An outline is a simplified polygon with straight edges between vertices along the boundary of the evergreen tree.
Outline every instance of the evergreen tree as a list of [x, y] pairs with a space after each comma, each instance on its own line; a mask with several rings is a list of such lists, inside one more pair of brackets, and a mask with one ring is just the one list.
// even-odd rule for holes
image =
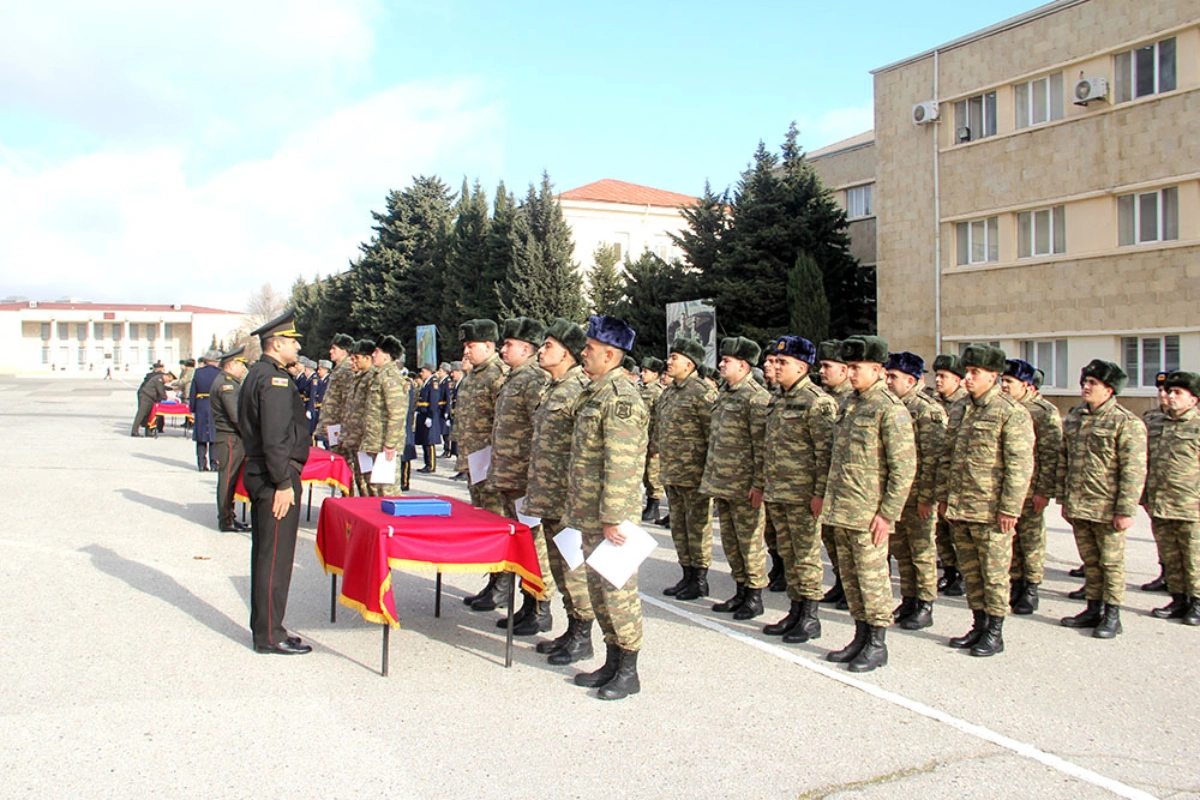
[[516, 215], [512, 231], [512, 266], [505, 280], [497, 289], [501, 312], [504, 317], [527, 316], [546, 321], [559, 317], [582, 322], [584, 315], [582, 284], [577, 264], [571, 260], [573, 248], [569, 227], [563, 217], [560, 204], [553, 193], [548, 173], [544, 173], [540, 189], [530, 186], [525, 199]]
[[633, 354], [638, 361], [647, 356], [666, 358], [668, 344], [666, 337], [666, 307], [668, 303], [698, 298], [696, 275], [678, 261], [667, 263], [647, 250], [635, 261], [626, 260], [624, 264], [624, 297], [610, 313], [625, 320], [637, 332]]
[[789, 311], [789, 331], [816, 343], [828, 338], [830, 309], [823, 283], [821, 272], [815, 260], [806, 253], [801, 253], [788, 274], [786, 292]]
[[618, 259], [617, 246], [601, 243], [593, 253], [594, 266], [589, 275], [588, 298], [592, 314], [609, 314], [623, 296], [623, 283], [620, 272], [617, 267]]
[[486, 195], [477, 181], [469, 191], [465, 178], [455, 212], [456, 216], [449, 246], [444, 283], [445, 291], [442, 318], [447, 325], [453, 327], [467, 319], [495, 317], [497, 303], [493, 286], [496, 279], [505, 273], [489, 274], [488, 240], [491, 223]]
[[711, 272], [721, 252], [723, 238], [729, 227], [728, 192], [715, 193], [706, 179], [703, 193], [696, 205], [682, 208], [681, 213], [689, 227], [678, 235], [669, 234], [674, 243], [683, 250], [688, 266], [702, 274]]
[[485, 240], [485, 280], [481, 282], [480, 291], [490, 293], [487, 307], [491, 313], [478, 317], [500, 321], [504, 315], [501, 306], [503, 291], [514, 264], [514, 241], [517, 212], [516, 200], [501, 181], [498, 186], [493, 208], [491, 221]]

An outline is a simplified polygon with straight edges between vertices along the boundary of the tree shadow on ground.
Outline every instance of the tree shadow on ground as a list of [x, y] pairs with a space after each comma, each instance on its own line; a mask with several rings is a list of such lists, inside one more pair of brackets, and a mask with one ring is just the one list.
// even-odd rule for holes
[[215, 525], [215, 502], [195, 503], [180, 503], [165, 499], [148, 495], [133, 489], [120, 489], [116, 491], [126, 499], [185, 520], [206, 526]]

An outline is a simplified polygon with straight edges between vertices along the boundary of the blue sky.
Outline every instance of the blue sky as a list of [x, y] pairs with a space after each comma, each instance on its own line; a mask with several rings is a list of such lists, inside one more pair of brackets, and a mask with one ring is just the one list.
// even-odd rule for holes
[[100, 301], [195, 302], [240, 309], [253, 289], [267, 282], [284, 289], [296, 278], [344, 269], [388, 189], [404, 187], [414, 174], [439, 174], [456, 189], [463, 177], [480, 178], [490, 194], [500, 179], [519, 192], [546, 169], [560, 191], [607, 177], [693, 194], [709, 179], [719, 189], [735, 182], [760, 139], [777, 148], [791, 119], [799, 122], [803, 147], [812, 150], [872, 127], [872, 69], [1031, 9], [1037, 2], [958, 3], [947, 0], [835, 3], [610, 2], [606, 3], [379, 2], [368, 0], [169, 4], [147, 0], [114, 0], [104, 3], [50, 1], [0, 4], [0, 293], [47, 299], [67, 294]]

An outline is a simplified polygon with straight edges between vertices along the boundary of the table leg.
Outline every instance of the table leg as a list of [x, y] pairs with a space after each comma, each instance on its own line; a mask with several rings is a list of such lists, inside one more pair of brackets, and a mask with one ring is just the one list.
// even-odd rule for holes
[[435, 617], [440, 618], [442, 590], [442, 580], [443, 576], [440, 570], [438, 570], [436, 578], [435, 609]]
[[308, 487], [308, 495], [307, 506], [306, 521], [311, 521], [312, 492], [312, 487], [311, 483]]
[[513, 609], [515, 604], [516, 592], [516, 585], [517, 581], [514, 574], [514, 578], [510, 584], [510, 589], [508, 601], [506, 642], [505, 665], [506, 669], [512, 666], [512, 653], [514, 617]]
[[383, 626], [382, 645], [382, 662], [381, 677], [388, 677], [389, 640], [390, 630], [390, 625], [385, 622]]
[[337, 587], [337, 574], [331, 574], [331, 593], [330, 616], [330, 623], [336, 623], [336, 609]]

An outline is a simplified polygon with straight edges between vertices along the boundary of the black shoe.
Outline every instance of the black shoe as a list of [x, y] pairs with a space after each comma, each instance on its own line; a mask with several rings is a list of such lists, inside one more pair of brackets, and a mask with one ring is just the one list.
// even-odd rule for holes
[[508, 606], [510, 589], [514, 578], [513, 574], [508, 572], [500, 572], [490, 591], [472, 603], [470, 607], [475, 611], [490, 611]]
[[806, 599], [801, 602], [800, 618], [783, 636], [782, 641], [789, 644], [802, 643], [820, 638], [822, 633], [821, 626], [818, 616], [819, 602], [811, 599]]
[[480, 590], [477, 594], [463, 598], [463, 603], [468, 606], [472, 605], [475, 601], [480, 600], [491, 592], [499, 573], [494, 572], [489, 574], [487, 582], [484, 588]]
[[858, 673], [868, 672], [888, 664], [888, 653], [886, 645], [886, 627], [868, 627], [868, 636], [864, 645], [848, 665], [848, 671]]
[[426, 474], [430, 473], [435, 472], [434, 468], [428, 466], [424, 466], [418, 469], [417, 472]]
[[642, 522], [651, 522], [658, 518], [660, 507], [660, 498], [648, 497], [641, 518]]
[[916, 597], [903, 597], [901, 604], [896, 607], [892, 612], [893, 622], [896, 623], [902, 621], [912, 614], [915, 609], [917, 601]]
[[707, 568], [703, 568], [693, 567], [691, 580], [675, 595], [676, 599], [684, 601], [698, 599], [708, 595], [709, 589], [707, 578]]
[[786, 590], [786, 579], [785, 568], [782, 559], [777, 551], [773, 550], [768, 550], [772, 565], [768, 575], [768, 590], [772, 592], [782, 592]]
[[655, 520], [655, 524], [659, 526], [669, 528], [670, 524], [670, 514], [669, 512], [659, 519]]
[[931, 627], [933, 623], [932, 610], [933, 612], [933, 603], [930, 601], [922, 601], [918, 600], [915, 605], [912, 613], [900, 621], [899, 627], [905, 630], [918, 630]]
[[1085, 585], [1076, 590], [1069, 592], [1067, 596], [1070, 599], [1078, 600], [1086, 598], [1086, 583]]
[[1068, 574], [1071, 577], [1077, 578], [1081, 578], [1085, 577], [1085, 565], [1080, 565], [1079, 567], [1069, 570]]
[[985, 630], [982, 635], [969, 651], [970, 655], [976, 657], [988, 657], [1003, 652], [1004, 648], [1002, 633], [1004, 617], [988, 616]]
[[549, 602], [534, 601], [534, 611], [519, 623], [514, 622], [513, 632], [514, 636], [530, 636], [551, 630], [553, 623], [551, 608]]
[[550, 654], [547, 662], [553, 665], [564, 665], [591, 658], [593, 654], [593, 648], [591, 635], [592, 627], [592, 620], [571, 620], [575, 625], [574, 631], [563, 647]]
[[1160, 619], [1172, 619], [1183, 618], [1187, 612], [1189, 605], [1189, 601], [1187, 596], [1183, 594], [1172, 594], [1172, 601], [1166, 606], [1161, 608], [1157, 608], [1151, 611], [1151, 615]]
[[826, 593], [822, 598], [820, 602], [834, 604], [838, 603], [845, 599], [844, 588], [840, 576], [835, 576], [835, 583]]
[[1140, 586], [1141, 590], [1150, 592], [1163, 591], [1168, 589], [1165, 577], [1165, 569], [1160, 564], [1160, 573], [1158, 577]]
[[952, 581], [954, 577], [958, 574], [956, 568], [948, 566], [943, 566], [939, 559], [938, 565], [943, 571], [941, 577], [939, 578], [936, 586], [938, 593], [944, 593], [945, 589]]
[[618, 700], [640, 691], [640, 682], [637, 670], [638, 651], [619, 650], [619, 661], [617, 669], [612, 679], [600, 687], [598, 697], [605, 700]]
[[1191, 597], [1189, 606], [1181, 621], [1183, 625], [1192, 626], [1200, 626], [1200, 597]]
[[735, 610], [733, 615], [735, 620], [748, 620], [760, 616], [764, 613], [764, 608], [762, 600], [762, 589], [749, 588], [745, 590], [745, 600], [740, 607]]
[[844, 611], [848, 611], [849, 609], [848, 597], [844, 596], [838, 600], [835, 605], [835, 609]]
[[947, 572], [952, 573], [951, 578], [947, 583], [942, 593], [949, 597], [960, 597], [965, 595], [965, 588], [963, 574], [955, 568], [948, 568]]
[[[514, 635], [522, 622], [523, 622], [531, 615], [536, 613], [537, 602], [533, 595], [523, 591], [522, 607], [513, 615]], [[507, 615], [496, 621], [496, 627], [503, 630], [507, 629], [508, 623]]]
[[1013, 615], [1029, 615], [1038, 609], [1039, 605], [1038, 584], [1034, 583], [1024, 582], [1023, 591], [1012, 606]]
[[593, 688], [602, 686], [607, 683], [615, 676], [620, 660], [621, 649], [615, 645], [607, 645], [606, 660], [603, 666], [593, 672], [579, 673], [574, 676], [574, 683], [578, 686]]
[[948, 646], [953, 648], [962, 649], [974, 647], [983, 635], [986, 629], [987, 621], [987, 614], [982, 610], [973, 610], [973, 627], [965, 636], [951, 638], [948, 642]]
[[866, 644], [869, 637], [871, 628], [865, 622], [855, 621], [855, 637], [843, 650], [830, 652], [826, 656], [826, 660], [833, 663], [846, 663], [851, 661], [856, 657]]
[[1103, 604], [1101, 600], [1088, 600], [1086, 609], [1077, 615], [1061, 618], [1060, 623], [1063, 627], [1075, 628], [1093, 628], [1100, 624], [1103, 617]]
[[293, 641], [294, 637], [290, 637], [284, 641], [274, 645], [254, 645], [255, 652], [261, 654], [274, 654], [289, 655], [306, 654], [312, 651], [312, 646], [295, 641]]
[[459, 472], [454, 475], [451, 479], [455, 481], [462, 481], [467, 480], [468, 476], [467, 472]]
[[803, 602], [793, 600], [787, 615], [775, 623], [764, 626], [763, 633], [772, 636], [781, 636], [791, 630], [799, 621], [803, 615]]
[[1010, 608], [1014, 607], [1019, 599], [1023, 596], [1026, 583], [1024, 580], [1010, 580], [1010, 589], [1009, 604]]
[[[731, 613], [739, 610], [745, 601], [747, 594], [747, 589], [745, 583], [736, 583], [736, 590], [734, 596], [725, 601], [712, 605], [712, 611], [720, 613]], [[760, 606], [761, 604], [761, 595], [760, 597]]]
[[535, 648], [536, 652], [543, 654], [551, 654], [561, 649], [575, 634], [579, 621], [574, 618], [569, 617], [567, 630], [555, 639], [542, 641], [537, 644]]
[[667, 596], [675, 596], [687, 586], [691, 579], [692, 567], [682, 567], [683, 575], [679, 581], [675, 584], [662, 590], [662, 593]]
[[1123, 629], [1120, 619], [1120, 606], [1109, 604], [1104, 604], [1104, 609], [1100, 622], [1096, 626], [1092, 634], [1094, 638], [1111, 639], [1122, 633]]

